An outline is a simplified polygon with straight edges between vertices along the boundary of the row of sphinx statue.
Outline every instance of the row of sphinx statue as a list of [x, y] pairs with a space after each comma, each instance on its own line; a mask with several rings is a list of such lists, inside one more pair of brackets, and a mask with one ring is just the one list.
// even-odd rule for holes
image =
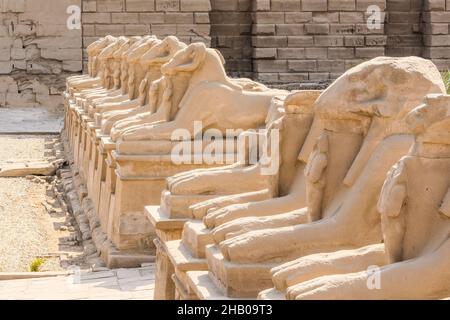
[[[450, 99], [440, 73], [432, 62], [418, 57], [379, 57], [352, 67], [324, 90], [289, 91], [270, 88], [251, 79], [227, 77], [224, 67], [225, 62], [220, 52], [201, 43], [184, 44], [175, 37], [118, 37], [106, 36], [88, 46], [88, 74], [68, 78], [65, 99], [66, 114], [63, 135], [65, 146], [73, 161], [72, 168], [86, 187], [83, 198], [98, 253], [110, 267], [130, 267], [156, 258], [157, 269], [154, 299], [443, 299], [450, 296]], [[242, 160], [226, 165], [197, 164], [188, 166], [172, 163], [168, 156], [176, 142], [173, 135], [174, 130], [185, 129], [195, 137], [195, 121], [202, 121], [203, 130], [214, 129], [226, 138], [228, 129], [239, 129], [252, 136], [259, 128], [268, 133], [277, 129], [280, 139], [277, 147], [269, 146], [271, 156], [279, 158], [277, 171], [267, 176], [261, 169], [270, 165], [265, 159], [252, 164]]]

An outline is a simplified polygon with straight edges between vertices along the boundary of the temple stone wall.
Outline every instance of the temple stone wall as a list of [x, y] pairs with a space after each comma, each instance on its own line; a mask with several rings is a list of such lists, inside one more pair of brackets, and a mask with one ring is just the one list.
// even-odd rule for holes
[[220, 50], [226, 60], [226, 69], [231, 75], [243, 77], [252, 77], [253, 73], [252, 58], [253, 54], [252, 39], [252, 0], [211, 0], [211, 5], [212, 9], [210, 13], [211, 33], [212, 46]]
[[440, 70], [450, 70], [450, 0], [428, 0], [426, 2], [425, 9], [423, 13], [423, 43], [424, 45], [423, 56], [433, 60]]
[[[442, 71], [450, 69], [450, 0], [0, 0], [0, 106], [17, 107], [39, 106], [56, 107], [61, 105], [60, 91], [65, 87], [64, 78], [81, 71], [86, 55], [83, 49], [97, 38], [108, 34], [117, 35], [135, 35], [154, 34], [158, 36], [175, 35], [187, 43], [201, 41], [221, 51], [227, 62], [226, 69], [232, 76], [253, 78], [268, 83], [326, 82], [336, 78], [351, 66], [379, 55], [401, 56], [416, 55], [432, 59]], [[81, 29], [68, 30], [67, 23], [70, 13], [66, 9], [72, 5], [79, 6], [81, 14]], [[381, 19], [378, 28], [369, 28], [368, 24], [373, 14], [367, 8], [374, 5], [380, 9]]]
[[[209, 47], [211, 43], [210, 32], [210, 18], [209, 13], [211, 9], [211, 5], [210, 0], [82, 0], [83, 4], [83, 12], [82, 16], [83, 28], [83, 47], [85, 48], [97, 38], [108, 34], [117, 36], [124, 35], [128, 36], [153, 34], [157, 36], [162, 37], [169, 35], [175, 35], [181, 40], [187, 43], [202, 41], [206, 43]], [[86, 53], [84, 56], [87, 59]]]
[[70, 15], [66, 13], [70, 5], [81, 5], [81, 0], [0, 0], [0, 107], [30, 107], [45, 106], [49, 108], [58, 108], [61, 104], [61, 93], [65, 86], [65, 78], [82, 70], [82, 52], [81, 29], [68, 30], [67, 20]]
[[380, 9], [380, 16], [384, 15], [386, 4], [384, 0], [290, 0], [286, 1], [276, 0], [256, 0], [254, 10], [253, 40], [254, 54], [254, 72], [257, 79], [268, 82], [285, 82], [322, 81], [336, 78], [347, 69], [364, 60], [385, 54], [386, 37], [384, 33], [384, 19], [375, 30], [367, 27], [368, 16], [366, 12], [369, 5], [377, 5]]

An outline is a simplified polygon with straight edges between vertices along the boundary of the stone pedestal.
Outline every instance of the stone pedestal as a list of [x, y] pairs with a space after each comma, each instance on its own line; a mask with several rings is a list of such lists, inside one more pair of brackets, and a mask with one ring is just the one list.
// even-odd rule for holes
[[156, 232], [157, 238], [153, 240], [156, 248], [156, 262], [157, 270], [155, 282], [154, 299], [159, 300], [171, 300], [175, 299], [175, 285], [172, 279], [172, 276], [175, 272], [174, 268], [168, 256], [167, 249], [165, 243], [169, 241], [180, 239], [184, 224], [187, 219], [170, 219], [170, 217], [163, 212], [159, 206], [146, 206], [145, 211], [146, 215]]
[[188, 281], [187, 272], [193, 270], [204, 271], [208, 271], [208, 266], [205, 259], [197, 259], [193, 258], [187, 250], [183, 246], [180, 240], [173, 240], [165, 243], [170, 261], [174, 267], [174, 275], [171, 276], [175, 283], [175, 296], [179, 296], [181, 299], [186, 300], [198, 299], [198, 298], [194, 291], [187, 285]]
[[250, 298], [256, 298], [260, 291], [273, 287], [273, 284], [270, 270], [278, 264], [274, 263], [244, 264], [235, 263], [225, 260], [217, 245], [209, 245], [206, 249], [206, 257], [211, 279], [217, 287], [224, 295], [229, 297]]
[[187, 271], [187, 282], [189, 287], [195, 294], [200, 300], [247, 300], [244, 298], [232, 298], [224, 295], [222, 291], [217, 287], [211, 279], [209, 271]]
[[161, 194], [166, 185], [165, 179], [178, 173], [204, 167], [204, 165], [184, 164], [179, 165], [173, 164], [170, 154], [160, 155], [132, 155], [122, 154], [113, 150], [112, 155], [116, 163], [116, 174], [117, 180], [115, 194], [115, 208], [113, 218], [113, 237], [111, 239], [118, 249], [126, 249], [131, 247], [152, 246], [152, 242], [155, 235], [155, 231], [144, 214], [144, 207], [147, 205], [156, 205], [160, 204]]
[[100, 183], [99, 208], [97, 212], [103, 230], [106, 230], [107, 237], [110, 239], [112, 235], [112, 225], [109, 219], [111, 210], [113, 212], [114, 197], [116, 182], [116, 177], [115, 170], [116, 166], [115, 161], [111, 154], [115, 147], [115, 143], [110, 140], [109, 137], [101, 137], [99, 145], [99, 163], [101, 163], [103, 167], [98, 169], [104, 171], [105, 180]]
[[[100, 130], [96, 129], [94, 132], [95, 137], [92, 139], [96, 139], [95, 140], [92, 147], [96, 149], [92, 151], [95, 153], [92, 160], [93, 166], [93, 172], [91, 185], [92, 195], [92, 200], [95, 206], [96, 213], [99, 215], [100, 213], [100, 199], [101, 189], [106, 180], [106, 167], [107, 169], [106, 161], [107, 153], [104, 149], [101, 143], [102, 137], [106, 137], [101, 134]], [[105, 223], [104, 228], [104, 232], [107, 232], [107, 228]], [[89, 189], [89, 183], [88, 186]]]
[[73, 108], [74, 118], [74, 139], [73, 150], [74, 164], [75, 168], [79, 169], [80, 163], [80, 147], [82, 139], [82, 135], [81, 118], [83, 114], [84, 116], [84, 111], [78, 107], [77, 106]]
[[82, 142], [80, 146], [80, 164], [79, 171], [82, 178], [87, 188], [88, 185], [89, 173], [89, 163], [91, 156], [91, 129], [94, 124], [91, 118], [86, 114], [82, 116], [82, 124], [81, 122], [82, 130]]
[[[156, 231], [157, 239], [154, 240], [160, 245], [155, 246], [157, 250], [156, 257], [156, 262], [159, 267], [155, 281], [155, 298], [167, 300], [171, 300], [175, 295], [175, 288], [172, 279], [172, 275], [176, 270], [168, 256], [168, 252], [166, 246], [166, 242], [174, 240], [181, 240], [183, 229], [186, 222], [196, 220], [189, 220], [193, 218], [189, 210], [180, 211], [176, 210], [171, 210], [172, 207], [179, 208], [186, 208], [193, 204], [205, 201], [217, 196], [215, 195], [198, 195], [194, 196], [190, 195], [185, 196], [181, 195], [172, 196], [167, 190], [162, 193], [161, 206], [147, 206], [145, 209], [147, 216], [152, 226]], [[184, 251], [187, 257], [190, 256], [188, 251]]]
[[96, 170], [98, 166], [98, 162], [99, 154], [98, 147], [100, 140], [97, 136], [97, 131], [100, 129], [92, 122], [88, 123], [88, 136], [90, 148], [89, 157], [87, 161], [87, 187], [89, 195], [94, 204], [97, 214], [98, 212], [98, 201], [100, 185], [100, 181], [97, 181], [97, 184], [95, 184]]

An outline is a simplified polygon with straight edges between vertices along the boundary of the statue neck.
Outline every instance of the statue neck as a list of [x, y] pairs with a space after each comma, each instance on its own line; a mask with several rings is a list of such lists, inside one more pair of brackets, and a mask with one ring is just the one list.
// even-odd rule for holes
[[450, 158], [450, 143], [447, 138], [447, 143], [437, 142], [430, 139], [423, 140], [423, 137], [418, 137], [413, 149], [412, 154], [419, 157], [428, 158]]
[[187, 72], [180, 72], [170, 77], [168, 80], [172, 82], [173, 93], [172, 94], [172, 111], [171, 118], [175, 114], [178, 109], [179, 105], [185, 94], [187, 90], [190, 83], [191, 74]]
[[225, 83], [229, 82], [229, 80], [222, 65], [218, 59], [209, 53], [207, 53], [205, 60], [198, 69], [193, 72], [190, 82], [190, 87], [204, 81], [217, 82], [221, 83]]

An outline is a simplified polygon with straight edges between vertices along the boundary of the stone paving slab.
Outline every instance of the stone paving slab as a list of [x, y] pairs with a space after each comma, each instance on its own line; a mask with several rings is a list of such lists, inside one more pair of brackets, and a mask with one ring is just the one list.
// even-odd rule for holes
[[155, 267], [144, 267], [146, 268], [122, 269], [94, 272], [85, 272], [83, 271], [78, 274], [46, 278], [38, 278], [0, 281], [0, 300], [153, 300], [154, 291]]
[[21, 108], [13, 107], [15, 108], [0, 108], [0, 133], [57, 133], [61, 131], [63, 120], [62, 114], [55, 113], [43, 108], [35, 108], [31, 107]]

